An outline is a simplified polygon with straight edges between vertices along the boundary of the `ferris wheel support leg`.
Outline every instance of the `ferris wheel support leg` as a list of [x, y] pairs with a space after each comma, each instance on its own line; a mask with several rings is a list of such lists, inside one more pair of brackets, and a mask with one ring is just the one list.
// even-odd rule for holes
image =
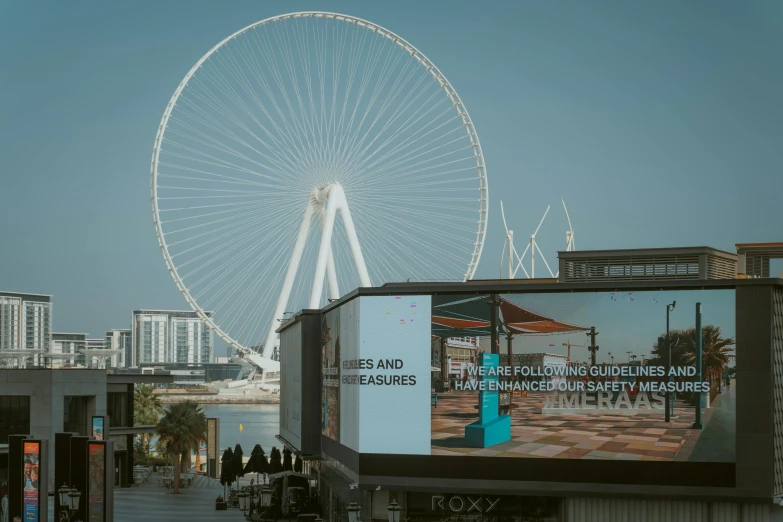
[[[327, 266], [326, 275], [329, 288], [329, 295], [330, 299], [339, 299], [340, 295], [338, 282], [334, 258], [334, 250], [330, 244], [327, 260]], [[320, 229], [323, 236], [324, 224], [322, 221]]]
[[[324, 280], [329, 262], [333, 232], [337, 210], [341, 213], [347, 237], [361, 286], [366, 287], [372, 287], [353, 221], [343, 189], [339, 184], [334, 184], [329, 187], [328, 198], [323, 218], [322, 234], [316, 266], [314, 281], [310, 299], [310, 308], [318, 308], [322, 296]], [[335, 290], [337, 289], [335, 276]]]
[[365, 262], [354, 224], [347, 201], [341, 186], [337, 185], [339, 192], [339, 197], [341, 201], [340, 209], [343, 219], [345, 228], [352, 254], [359, 278], [362, 287], [371, 287], [372, 285]]
[[326, 276], [329, 253], [331, 250], [331, 244], [337, 208], [340, 203], [338, 195], [334, 189], [335, 185], [329, 188], [328, 197], [322, 223], [322, 232], [317, 259], [314, 279], [309, 304], [309, 308], [314, 309], [320, 308], [320, 303], [323, 290], [324, 280]]
[[288, 267], [283, 285], [274, 314], [272, 318], [268, 336], [264, 347], [262, 356], [268, 358], [272, 357], [275, 341], [277, 336], [276, 331], [282, 318], [289, 300], [294, 281], [304, 250], [305, 245], [309, 232], [314, 211], [313, 204], [310, 200], [306, 206], [303, 218]]
[[338, 283], [333, 252], [333, 249], [330, 247], [328, 254], [327, 261], [327, 275], [329, 290], [330, 299], [339, 299], [340, 295]]

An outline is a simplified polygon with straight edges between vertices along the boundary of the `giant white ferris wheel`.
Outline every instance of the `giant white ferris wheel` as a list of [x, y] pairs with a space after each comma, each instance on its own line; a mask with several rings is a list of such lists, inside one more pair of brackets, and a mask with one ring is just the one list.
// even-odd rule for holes
[[151, 199], [155, 229], [164, 260], [180, 292], [195, 311], [225, 341], [243, 353], [257, 353], [269, 359], [276, 341], [275, 331], [286, 314], [304, 308], [317, 308], [355, 288], [409, 280], [465, 280], [473, 277], [482, 252], [487, 224], [488, 194], [486, 169], [476, 130], [459, 96], [437, 67], [408, 42], [376, 24], [346, 15], [318, 12], [302, 12], [268, 18], [236, 32], [212, 48], [185, 76], [165, 109], [154, 145], [151, 174]]

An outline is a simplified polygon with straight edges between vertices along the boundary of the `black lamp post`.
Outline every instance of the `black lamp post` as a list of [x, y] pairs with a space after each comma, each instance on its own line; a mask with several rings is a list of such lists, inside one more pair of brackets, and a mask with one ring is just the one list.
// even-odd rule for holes
[[273, 490], [265, 485], [260, 490], [259, 500], [260, 508], [263, 508], [265, 515], [265, 519], [268, 514], [268, 510], [270, 509], [272, 497]]
[[242, 510], [244, 515], [247, 515], [247, 513], [249, 494], [244, 486], [237, 494], [238, 501], [240, 509]]
[[59, 519], [62, 522], [70, 522], [74, 512], [78, 511], [81, 494], [76, 488], [69, 488], [65, 483], [57, 492], [61, 508]]
[[[666, 380], [667, 384], [672, 381], [670, 375], [671, 369], [671, 349], [672, 347], [670, 337], [670, 312], [673, 311], [676, 305], [676, 301], [674, 301], [666, 306], [666, 334], [665, 341], [667, 349], [667, 362], [666, 371], [667, 375]], [[665, 399], [665, 422], [670, 422], [672, 402], [671, 397], [671, 393], [667, 388]]]
[[388, 522], [400, 522], [400, 515], [401, 507], [396, 500], [392, 500], [387, 509], [388, 515]]
[[[696, 302], [696, 307], [696, 355], [695, 359], [696, 367], [696, 378], [698, 383], [703, 382], [702, 371], [703, 358], [702, 317], [702, 312], [701, 303]], [[697, 392], [695, 404], [695, 420], [692, 428], [699, 430], [703, 429], [702, 418], [702, 392]]]
[[355, 502], [351, 502], [347, 508], [348, 514], [349, 522], [360, 522], [359, 518], [359, 514], [362, 508]]
[[255, 490], [254, 483], [254, 479], [251, 479], [250, 484], [251, 485], [247, 488], [247, 492], [249, 496], [249, 511], [248, 516], [252, 518], [254, 507]]

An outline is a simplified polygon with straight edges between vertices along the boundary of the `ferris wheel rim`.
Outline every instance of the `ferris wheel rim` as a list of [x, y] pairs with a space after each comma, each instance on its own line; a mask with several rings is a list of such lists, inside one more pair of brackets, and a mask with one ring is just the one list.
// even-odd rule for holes
[[192, 77], [211, 56], [230, 41], [253, 29], [272, 23], [295, 18], [323, 18], [356, 24], [380, 34], [411, 54], [430, 73], [453, 103], [462, 121], [471, 144], [475, 149], [480, 193], [478, 228], [473, 252], [463, 281], [472, 279], [478, 266], [485, 242], [489, 211], [487, 171], [479, 138], [472, 120], [458, 93], [437, 66], [413, 45], [395, 33], [377, 24], [354, 16], [324, 11], [301, 11], [269, 17], [249, 25], [233, 33], [222, 40], [201, 57], [180, 82], [166, 107], [157, 131], [152, 154], [150, 182], [150, 195], [154, 226], [157, 240], [167, 268], [179, 291], [200, 319], [209, 325], [216, 334], [228, 344], [237, 349], [253, 352], [251, 348], [244, 346], [223, 330], [192, 296], [178, 272], [169, 252], [161, 225], [157, 191], [158, 169], [161, 147], [171, 114], [183, 91]]

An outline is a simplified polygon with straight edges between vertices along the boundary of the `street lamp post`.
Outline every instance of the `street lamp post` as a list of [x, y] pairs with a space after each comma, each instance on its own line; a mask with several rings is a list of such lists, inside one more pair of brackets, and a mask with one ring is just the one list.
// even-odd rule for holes
[[243, 487], [238, 493], [237, 495], [239, 506], [242, 511], [244, 515], [247, 515], [248, 501], [249, 495], [246, 489]]
[[348, 514], [349, 522], [359, 522], [359, 514], [362, 508], [355, 502], [351, 502], [347, 508]]
[[60, 522], [70, 522], [74, 512], [78, 511], [81, 494], [76, 488], [70, 488], [65, 484], [56, 492], [58, 493], [61, 510], [59, 517]]
[[254, 483], [254, 479], [251, 479], [250, 483], [249, 492], [249, 512], [248, 516], [252, 519], [254, 512], [255, 490]]
[[260, 507], [264, 509], [265, 519], [266, 521], [268, 514], [271, 505], [272, 493], [273, 489], [265, 485], [261, 488], [259, 501]]
[[400, 522], [400, 515], [401, 507], [396, 500], [392, 500], [387, 509], [388, 517], [388, 522]]
[[[671, 382], [670, 372], [671, 372], [671, 354], [670, 325], [670, 312], [673, 311], [676, 305], [676, 300], [671, 303], [666, 305], [666, 334], [665, 341], [667, 349], [667, 364], [666, 368], [667, 378], [666, 376], [667, 384]], [[671, 398], [671, 393], [667, 388], [665, 399], [665, 422], [670, 422], [672, 401]]]
[[[703, 381], [702, 375], [703, 355], [703, 349], [701, 303], [697, 302], [696, 305], [696, 316], [695, 320], [696, 324], [696, 352], [695, 356], [697, 382], [700, 383]], [[703, 430], [702, 417], [701, 401], [702, 399], [702, 392], [696, 392], [696, 397], [695, 420], [693, 425], [693, 429]]]

